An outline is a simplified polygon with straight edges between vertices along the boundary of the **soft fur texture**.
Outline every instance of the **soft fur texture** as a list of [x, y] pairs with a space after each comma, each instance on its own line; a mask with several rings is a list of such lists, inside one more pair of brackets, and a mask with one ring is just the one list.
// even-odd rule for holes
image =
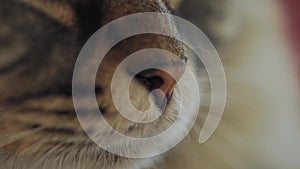
[[[86, 169], [130, 169], [153, 168], [187, 169], [256, 168], [299, 168], [299, 135], [293, 134], [297, 128], [297, 99], [295, 82], [288, 57], [290, 53], [283, 35], [283, 24], [278, 3], [271, 1], [247, 0], [243, 1], [237, 0], [185, 0], [181, 2], [177, 0], [168, 1], [150, 0], [102, 0], [65, 0], [33, 1], [25, 0], [17, 1], [3, 0], [0, 9], [0, 34], [1, 39], [0, 58], [0, 169], [34, 169], [38, 168], [53, 169], [67, 169], [71, 168]], [[210, 89], [207, 75], [200, 62], [190, 57], [187, 66], [196, 71], [199, 76], [201, 95], [200, 115], [194, 130], [190, 135], [174, 149], [158, 157], [146, 159], [130, 159], [116, 156], [101, 149], [88, 138], [79, 124], [74, 111], [71, 94], [71, 80], [74, 63], [80, 49], [89, 36], [104, 24], [117, 18], [131, 13], [152, 11], [169, 12], [170, 6], [176, 8], [175, 13], [191, 21], [201, 28], [212, 40], [217, 47], [225, 68], [228, 84], [228, 97], [223, 119], [215, 134], [207, 143], [200, 145], [197, 140], [210, 103]], [[127, 55], [142, 48], [156, 47], [166, 49], [178, 55], [188, 53], [181, 44], [169, 38], [151, 35], [139, 35], [123, 41], [109, 53], [98, 72], [96, 90], [99, 107], [110, 124], [120, 131], [132, 136], [145, 136], [152, 135], [168, 127], [173, 122], [178, 107], [176, 89], [174, 95], [161, 119], [154, 124], [141, 126], [127, 121], [118, 114], [112, 104], [109, 91], [110, 77], [116, 65]], [[139, 109], [146, 109], [148, 102], [148, 91], [137, 81], [133, 81], [131, 95], [136, 96], [131, 100]], [[190, 77], [183, 75], [182, 80], [187, 94], [193, 95], [189, 89]], [[136, 145], [146, 151], [155, 147]], [[176, 25], [165, 25], [173, 30]], [[189, 117], [181, 122], [184, 127]], [[120, 140], [113, 140], [112, 146]], [[200, 104], [190, 100], [192, 104]], [[119, 90], [125, 90], [120, 86]]]
[[[154, 165], [157, 157], [142, 159], [125, 158], [109, 153], [94, 143], [85, 133], [78, 122], [73, 106], [71, 92], [71, 80], [74, 62], [85, 41], [101, 26], [122, 16], [139, 12], [157, 12], [170, 13], [171, 9], [166, 2], [158, 0], [144, 1], [129, 0], [115, 1], [106, 0], [100, 1], [93, 0], [89, 1], [58, 1], [54, 0], [46, 1], [12, 1], [8, 0], [3, 2], [4, 6], [1, 6], [2, 31], [6, 39], [11, 41], [12, 45], [5, 41], [9, 50], [16, 51], [22, 46], [21, 51], [10, 57], [4, 56], [9, 52], [3, 51], [4, 58], [2, 60], [7, 62], [1, 68], [0, 90], [1, 94], [1, 124], [0, 128], [1, 134], [1, 168], [65, 168], [100, 168], [104, 169], [119, 168], [148, 168]], [[174, 90], [173, 95], [161, 117], [155, 121], [146, 125], [131, 122], [120, 115], [116, 109], [111, 98], [110, 86], [113, 73], [120, 62], [128, 55], [138, 50], [146, 48], [159, 48], [167, 50], [177, 55], [179, 60], [185, 55], [185, 50], [182, 44], [171, 38], [163, 36], [149, 34], [132, 37], [121, 42], [110, 51], [99, 67], [96, 83], [96, 91], [99, 108], [110, 125], [120, 132], [133, 137], [150, 137], [163, 131], [176, 121], [180, 105], [178, 100], [179, 96], [177, 86]], [[105, 139], [110, 147], [120, 147], [120, 151], [125, 151], [133, 146], [138, 147], [138, 151], [152, 151], [161, 147], [156, 145], [132, 145], [122, 140], [112, 139], [102, 120], [96, 126], [90, 126], [90, 130], [96, 130], [98, 136]], [[133, 79], [130, 92], [132, 103], [139, 109], [144, 110], [148, 104], [149, 92], [138, 79]], [[180, 135], [185, 134], [186, 127], [192, 117], [187, 114], [181, 119], [182, 127], [177, 132], [160, 141], [167, 143]], [[193, 94], [189, 86], [190, 77], [184, 74], [182, 78], [185, 93], [190, 99]], [[176, 27], [173, 23], [161, 20], [161, 25], [163, 29], [176, 32]], [[121, 81], [116, 92], [126, 90]], [[11, 20], [5, 19], [4, 15], [11, 15]], [[126, 110], [128, 105], [121, 105], [122, 110]], [[128, 72], [124, 71], [124, 77], [129, 76]], [[198, 105], [198, 103], [190, 102], [190, 104]], [[123, 27], [119, 31], [126, 31]], [[85, 74], [82, 78], [89, 75]]]

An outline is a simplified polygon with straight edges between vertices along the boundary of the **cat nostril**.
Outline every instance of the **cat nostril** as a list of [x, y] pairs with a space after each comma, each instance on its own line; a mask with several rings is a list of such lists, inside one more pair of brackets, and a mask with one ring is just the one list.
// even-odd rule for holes
[[[172, 94], [174, 88], [177, 82], [171, 75], [164, 71], [157, 69], [147, 69], [136, 75], [136, 78], [147, 88], [151, 91], [155, 89], [160, 89], [165, 95], [165, 97], [169, 99]], [[181, 70], [175, 73], [182, 75], [182, 70], [178, 69]]]
[[147, 77], [145, 77], [141, 75], [137, 75], [137, 77], [143, 84], [145, 86], [150, 90], [158, 89], [164, 82], [162, 78], [157, 76]]

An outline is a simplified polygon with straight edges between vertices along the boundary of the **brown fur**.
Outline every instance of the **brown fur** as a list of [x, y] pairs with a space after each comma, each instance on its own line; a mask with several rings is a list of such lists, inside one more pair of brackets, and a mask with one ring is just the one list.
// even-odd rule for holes
[[[40, 168], [44, 166], [48, 168], [68, 168], [74, 165], [78, 167], [117, 168], [137, 168], [148, 167], [153, 163], [153, 159], [129, 159], [114, 155], [100, 148], [89, 139], [78, 122], [73, 106], [71, 92], [71, 78], [76, 57], [87, 38], [103, 25], [122, 16], [139, 12], [170, 12], [169, 6], [154, 0], [143, 0], [138, 2], [134, 0], [111, 1], [107, 0], [100, 1], [92, 0], [87, 1], [75, 0], [58, 1], [54, 0], [46, 1], [15, 1], [5, 0], [1, 7], [1, 24], [12, 30], [12, 34], [3, 33], [11, 41], [26, 48], [19, 56], [13, 56], [9, 62], [0, 67], [0, 83], [1, 119], [0, 130], [1, 134], [0, 155], [8, 168]], [[96, 81], [96, 91], [100, 109], [110, 124], [120, 131], [132, 136], [143, 136], [152, 135], [165, 129], [171, 124], [176, 114], [176, 100], [171, 101], [168, 112], [164, 114], [162, 118], [152, 124], [143, 126], [128, 122], [118, 114], [113, 105], [109, 91], [110, 77], [116, 65], [127, 55], [143, 48], [154, 47], [165, 49], [172, 52], [180, 57], [184, 55], [184, 46], [172, 38], [155, 35], [142, 35], [126, 39], [118, 44], [106, 57], [100, 67]], [[147, 90], [138, 82], [134, 82], [134, 94], [146, 100], [137, 104], [142, 106], [148, 102]], [[175, 25], [164, 24], [165, 28], [174, 31]], [[17, 50], [18, 46], [12, 45], [8, 48], [13, 51]], [[8, 13], [12, 16], [10, 20], [5, 19], [4, 15]], [[22, 44], [16, 43], [20, 38]], [[0, 54], [4, 56], [8, 54], [4, 52]], [[0, 32], [6, 30], [1, 27]], [[152, 129], [157, 127], [157, 131]]]

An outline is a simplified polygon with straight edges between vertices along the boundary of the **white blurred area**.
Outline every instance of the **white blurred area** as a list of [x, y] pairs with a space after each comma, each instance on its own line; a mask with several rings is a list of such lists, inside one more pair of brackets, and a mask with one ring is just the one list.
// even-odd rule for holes
[[216, 30], [220, 35], [229, 40], [216, 47], [219, 53], [224, 65], [227, 77], [228, 89], [228, 96], [225, 111], [221, 122], [214, 135], [204, 144], [198, 144], [197, 139], [198, 135], [186, 139], [176, 148], [170, 152], [167, 158], [166, 168], [175, 169], [275, 169], [300, 169], [300, 104], [299, 78], [297, 76], [291, 48], [290, 42], [285, 33], [285, 28], [286, 24], [281, 5], [276, 0], [229, 0], [226, 6], [221, 6], [230, 13], [226, 19], [216, 23]]

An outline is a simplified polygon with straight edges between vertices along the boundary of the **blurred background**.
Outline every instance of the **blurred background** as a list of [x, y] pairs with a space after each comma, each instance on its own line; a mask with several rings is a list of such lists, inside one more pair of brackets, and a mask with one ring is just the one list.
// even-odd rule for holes
[[[224, 65], [227, 78], [228, 90], [226, 108], [221, 122], [214, 135], [204, 144], [197, 144], [197, 138], [200, 131], [196, 129], [196, 134], [182, 142], [168, 157], [167, 168], [216, 169], [300, 169], [300, 111], [299, 107], [300, 99], [300, 22], [300, 2], [296, 0], [193, 0], [184, 0], [178, 5], [176, 14], [197, 25], [211, 40], [217, 49]], [[210, 101], [202, 100], [201, 114], [205, 114]], [[199, 119], [200, 126], [202, 121]]]

